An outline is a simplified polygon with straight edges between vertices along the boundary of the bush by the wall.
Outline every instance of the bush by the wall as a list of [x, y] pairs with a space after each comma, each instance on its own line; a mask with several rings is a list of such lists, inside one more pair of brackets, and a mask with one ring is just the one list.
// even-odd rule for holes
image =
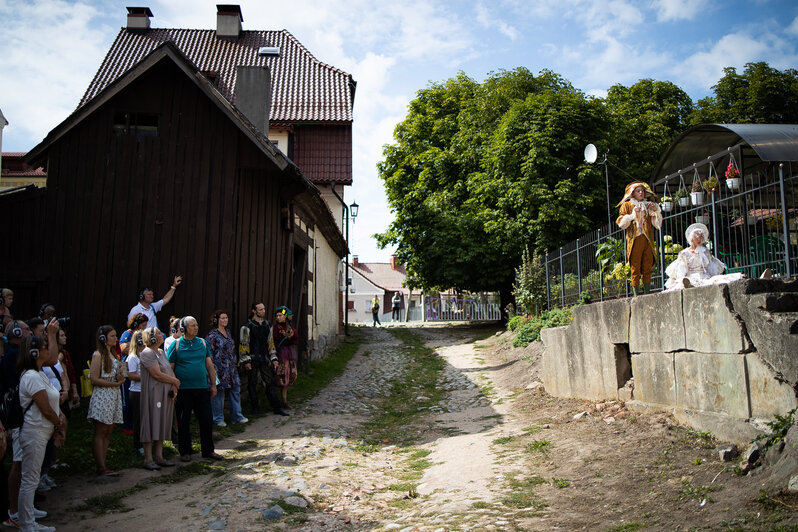
[[522, 323], [517, 329], [517, 333], [512, 342], [513, 347], [525, 347], [530, 343], [540, 339], [540, 331], [545, 328], [561, 326], [570, 324], [572, 320], [572, 314], [570, 308], [562, 309], [556, 308], [549, 311], [545, 311], [540, 315], [533, 317]]

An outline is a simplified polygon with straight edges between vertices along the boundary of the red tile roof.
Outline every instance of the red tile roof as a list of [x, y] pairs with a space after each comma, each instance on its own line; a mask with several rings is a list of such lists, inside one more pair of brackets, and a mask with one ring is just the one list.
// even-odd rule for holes
[[45, 177], [47, 176], [42, 167], [33, 168], [24, 161], [23, 158], [27, 152], [2, 152], [2, 168], [0, 171], [0, 175], [5, 178], [34, 177]]
[[[235, 103], [236, 66], [268, 66], [272, 75], [272, 97], [270, 122], [328, 122], [351, 123], [355, 83], [350, 74], [319, 61], [288, 31], [242, 31], [237, 41], [216, 38], [214, 30], [175, 29], [155, 28], [142, 33], [132, 32], [122, 28], [80, 102], [81, 107], [163, 42], [172, 41], [201, 72], [217, 72], [216, 86], [227, 99]], [[257, 57], [258, 49], [263, 46], [280, 47], [280, 57]]]
[[365, 263], [359, 262], [357, 266], [350, 262], [350, 267], [356, 270], [374, 284], [388, 291], [402, 291], [406, 289], [401, 285], [405, 280], [407, 275], [404, 264], [398, 264], [396, 270], [392, 269], [390, 263]]
[[294, 127], [295, 134], [294, 138], [295, 146], [292, 159], [302, 170], [305, 175], [315, 183], [337, 183], [345, 185], [352, 185], [352, 133], [350, 125], [328, 125], [309, 124]]

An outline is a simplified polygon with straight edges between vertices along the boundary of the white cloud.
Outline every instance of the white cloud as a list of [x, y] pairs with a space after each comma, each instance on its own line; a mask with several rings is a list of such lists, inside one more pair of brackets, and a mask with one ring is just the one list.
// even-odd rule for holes
[[511, 40], [515, 41], [519, 36], [519, 31], [515, 28], [502, 20], [495, 18], [484, 4], [481, 2], [476, 5], [476, 20], [484, 27], [490, 29], [495, 29]]
[[773, 52], [773, 42], [769, 43], [765, 39], [759, 40], [747, 33], [739, 32], [725, 35], [706, 50], [698, 52], [688, 57], [680, 64], [671, 70], [685, 85], [699, 86], [707, 90], [723, 76], [723, 68], [731, 66], [741, 68], [748, 62], [760, 60]]
[[657, 19], [662, 22], [685, 20], [693, 20], [701, 13], [706, 11], [708, 7], [708, 0], [654, 0], [654, 5], [657, 10]]
[[785, 31], [788, 35], [797, 36], [798, 36], [798, 17], [796, 17], [792, 22], [785, 30]]

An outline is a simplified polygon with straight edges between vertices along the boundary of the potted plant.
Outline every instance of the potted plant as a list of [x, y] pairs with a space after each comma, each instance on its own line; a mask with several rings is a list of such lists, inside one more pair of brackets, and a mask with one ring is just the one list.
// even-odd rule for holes
[[739, 190], [741, 183], [741, 178], [739, 173], [734, 164], [734, 160], [731, 159], [727, 167], [725, 174], [727, 187], [731, 190]]
[[696, 206], [704, 204], [704, 192], [702, 187], [700, 183], [695, 183], [692, 185], [692, 189], [690, 193], [690, 198], [692, 205]]
[[703, 212], [695, 217], [696, 224], [697, 223], [701, 223], [707, 225], [709, 224], [710, 220], [710, 216], [708, 212]]
[[661, 198], [661, 210], [664, 212], [669, 212], [672, 210], [673, 206], [673, 198], [670, 198], [672, 197], [666, 195]]
[[675, 194], [674, 193], [674, 198], [678, 203], [680, 207], [688, 207], [690, 201], [687, 190], [684, 188], [679, 188]]
[[719, 186], [719, 182], [716, 176], [710, 176], [705, 180], [703, 182], [703, 188], [710, 194], [718, 189]]

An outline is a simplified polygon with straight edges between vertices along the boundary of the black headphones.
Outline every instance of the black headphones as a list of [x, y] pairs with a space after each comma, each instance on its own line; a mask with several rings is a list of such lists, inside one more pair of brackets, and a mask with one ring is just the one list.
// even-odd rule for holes
[[179, 330], [181, 333], [185, 333], [186, 331], [186, 329], [185, 318], [181, 318], [179, 322]]
[[144, 342], [140, 334], [139, 337], [137, 339], [136, 343], [138, 346], [142, 347], [144, 346]]
[[139, 319], [138, 317], [135, 317], [131, 324], [131, 327], [129, 327], [133, 330], [136, 330], [140, 324]]
[[140, 290], [139, 295], [138, 297], [139, 301], [144, 301], [145, 297], [145, 292], [148, 291], [152, 291], [152, 289], [148, 287], [145, 287]]
[[170, 333], [173, 335], [177, 333], [178, 329], [174, 327], [171, 327], [170, 329]]
[[155, 332], [155, 329], [153, 329], [151, 333], [150, 339], [149, 342], [150, 344], [154, 345], [158, 342], [157, 335]]
[[9, 326], [10, 327], [8, 331], [10, 337], [17, 339], [21, 338], [23, 334], [23, 331], [18, 321], [14, 320]]
[[106, 335], [102, 333], [102, 325], [98, 330], [99, 335], [98, 338], [100, 344], [104, 345], [107, 343], [107, 339]]
[[42, 318], [47, 308], [50, 307], [54, 309], [54, 307], [53, 305], [49, 303], [44, 303], [40, 308], [38, 316], [41, 318]]
[[29, 351], [30, 355], [33, 359], [37, 359], [40, 353], [38, 348], [40, 348], [38, 338], [35, 336], [31, 338], [30, 348]]

